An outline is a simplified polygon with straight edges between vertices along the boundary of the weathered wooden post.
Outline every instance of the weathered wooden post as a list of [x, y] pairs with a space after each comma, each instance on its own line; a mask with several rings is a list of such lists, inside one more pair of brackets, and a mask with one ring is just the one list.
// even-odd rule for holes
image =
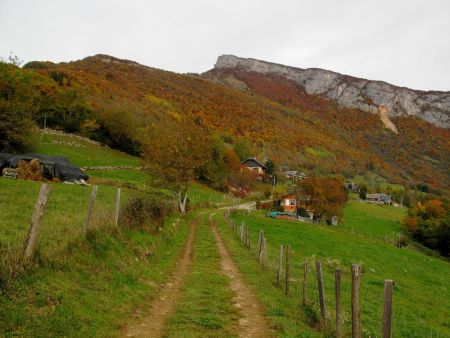
[[96, 198], [98, 187], [99, 186], [94, 185], [91, 192], [87, 215], [83, 229], [84, 236], [85, 235], [86, 235], [90, 229], [90, 224], [93, 212], [94, 204]]
[[316, 262], [317, 277], [318, 283], [319, 299], [321, 315], [321, 322], [322, 326], [325, 326], [327, 316], [326, 311], [325, 296], [324, 291], [323, 278], [321, 262], [322, 261], [318, 260]]
[[290, 272], [291, 249], [290, 245], [286, 245], [285, 252], [286, 265], [285, 268], [285, 295], [287, 296], [289, 293]]
[[303, 305], [306, 305], [308, 301], [307, 296], [307, 292], [308, 274], [309, 270], [308, 265], [308, 260], [309, 259], [305, 258], [304, 268], [303, 285], [303, 299], [302, 301]]
[[118, 188], [116, 194], [115, 212], [114, 215], [114, 226], [117, 227], [118, 225], [119, 216], [120, 210], [120, 204], [121, 192], [121, 188]]
[[35, 204], [35, 208], [33, 212], [29, 229], [27, 236], [24, 243], [24, 251], [23, 255], [26, 260], [31, 260], [33, 256], [36, 249], [42, 219], [47, 207], [51, 188], [46, 184], [42, 184], [39, 193], [38, 198]]
[[249, 230], [247, 233], [247, 246], [250, 251], [251, 248], [251, 235]]
[[263, 237], [262, 240], [262, 250], [261, 255], [262, 253], [261, 262], [263, 266], [263, 267], [267, 267], [268, 263], [267, 250], [267, 242], [265, 237]]
[[281, 287], [282, 273], [283, 255], [283, 245], [280, 245], [279, 259], [278, 261], [277, 278], [277, 286]]
[[258, 248], [257, 255], [258, 253], [257, 259], [260, 264], [261, 262], [261, 258], [262, 246], [263, 242], [264, 232], [260, 230], [259, 233], [258, 244]]
[[391, 327], [392, 323], [392, 295], [394, 282], [391, 280], [385, 280], [384, 283], [384, 298], [383, 321], [383, 338], [391, 338], [392, 336], [392, 331]]
[[360, 279], [361, 269], [360, 265], [356, 264], [352, 264], [352, 322], [352, 338], [361, 338], [361, 332], [360, 311], [361, 313], [360, 304]]
[[341, 303], [341, 273], [340, 269], [335, 269], [335, 287], [336, 309], [336, 333], [335, 331], [336, 338], [340, 338], [342, 335], [342, 324]]

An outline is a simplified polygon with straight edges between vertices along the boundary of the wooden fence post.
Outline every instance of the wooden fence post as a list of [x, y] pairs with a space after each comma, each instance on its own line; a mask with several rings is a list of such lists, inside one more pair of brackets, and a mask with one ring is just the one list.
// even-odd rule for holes
[[30, 260], [33, 256], [36, 249], [42, 219], [48, 204], [48, 200], [50, 193], [51, 187], [46, 184], [42, 184], [39, 193], [38, 198], [35, 204], [35, 208], [33, 212], [29, 229], [24, 245], [24, 259]]
[[260, 264], [261, 262], [261, 254], [263, 241], [264, 233], [263, 231], [259, 231], [258, 248], [258, 250], [257, 255], [258, 253], [257, 259]]
[[317, 262], [316, 260], [316, 266], [318, 283], [319, 299], [321, 315], [321, 323], [323, 327], [325, 325], [327, 316], [326, 311], [325, 296], [324, 291], [323, 278], [321, 262], [319, 259]]
[[303, 305], [306, 305], [308, 301], [307, 296], [307, 292], [308, 274], [309, 270], [308, 265], [308, 260], [309, 259], [305, 258], [304, 268], [303, 291]]
[[360, 281], [361, 267], [357, 264], [353, 264], [352, 267], [352, 325], [352, 338], [361, 338], [361, 332], [360, 311], [361, 313], [360, 304]]
[[279, 259], [278, 261], [277, 278], [277, 286], [281, 287], [282, 273], [283, 255], [283, 245], [280, 245]]
[[341, 273], [340, 269], [335, 269], [335, 287], [336, 309], [336, 333], [335, 331], [336, 338], [340, 338], [342, 335], [342, 327], [341, 306]]
[[267, 242], [265, 237], [263, 237], [262, 240], [262, 248], [261, 255], [262, 253], [261, 262], [263, 266], [263, 267], [267, 267], [268, 263], [267, 250]]
[[251, 248], [251, 235], [249, 230], [247, 228], [247, 246], [250, 251]]
[[92, 189], [90, 199], [87, 216], [85, 222], [83, 229], [83, 232], [85, 236], [89, 230], [93, 211], [94, 203], [96, 198], [98, 187], [99, 186], [94, 185]]
[[392, 316], [392, 294], [394, 282], [391, 280], [385, 280], [384, 283], [384, 299], [383, 322], [383, 338], [391, 338], [392, 334], [391, 330]]
[[115, 212], [114, 215], [114, 226], [117, 227], [118, 225], [119, 216], [120, 210], [120, 204], [121, 192], [121, 188], [118, 188], [116, 194]]
[[289, 293], [290, 272], [291, 249], [290, 245], [286, 245], [285, 254], [286, 263], [285, 270], [285, 295], [287, 296]]

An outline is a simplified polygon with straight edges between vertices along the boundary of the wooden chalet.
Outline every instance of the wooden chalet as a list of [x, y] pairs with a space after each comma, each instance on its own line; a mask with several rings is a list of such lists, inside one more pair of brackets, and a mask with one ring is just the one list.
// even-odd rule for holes
[[267, 167], [256, 159], [252, 157], [247, 159], [242, 162], [241, 163], [241, 167], [251, 171], [254, 174], [259, 177], [264, 178], [265, 175], [267, 170]]

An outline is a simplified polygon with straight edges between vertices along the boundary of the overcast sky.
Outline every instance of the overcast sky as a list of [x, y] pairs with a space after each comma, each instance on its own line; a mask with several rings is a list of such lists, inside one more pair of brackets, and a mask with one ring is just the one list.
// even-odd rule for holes
[[146, 65], [178, 72], [202, 72], [212, 68], [218, 55], [228, 54], [265, 60], [302, 68], [317, 67], [365, 78], [380, 80], [416, 89], [450, 90], [450, 0], [248, 0], [80, 0], [0, 0], [0, 56], [7, 57], [11, 51], [26, 62], [33, 60], [69, 61], [100, 53], [133, 60]]

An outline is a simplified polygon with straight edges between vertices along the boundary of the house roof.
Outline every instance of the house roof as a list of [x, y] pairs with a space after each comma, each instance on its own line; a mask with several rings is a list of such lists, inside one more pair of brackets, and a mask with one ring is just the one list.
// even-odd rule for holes
[[241, 162], [241, 164], [247, 167], [260, 167], [264, 169], [267, 169], [267, 167], [263, 164], [254, 158], [249, 158]]
[[366, 198], [384, 198], [389, 197], [391, 196], [384, 193], [373, 193], [371, 194], [366, 194]]
[[296, 198], [296, 194], [295, 193], [292, 193], [284, 195], [280, 198], [283, 199], [294, 199]]

